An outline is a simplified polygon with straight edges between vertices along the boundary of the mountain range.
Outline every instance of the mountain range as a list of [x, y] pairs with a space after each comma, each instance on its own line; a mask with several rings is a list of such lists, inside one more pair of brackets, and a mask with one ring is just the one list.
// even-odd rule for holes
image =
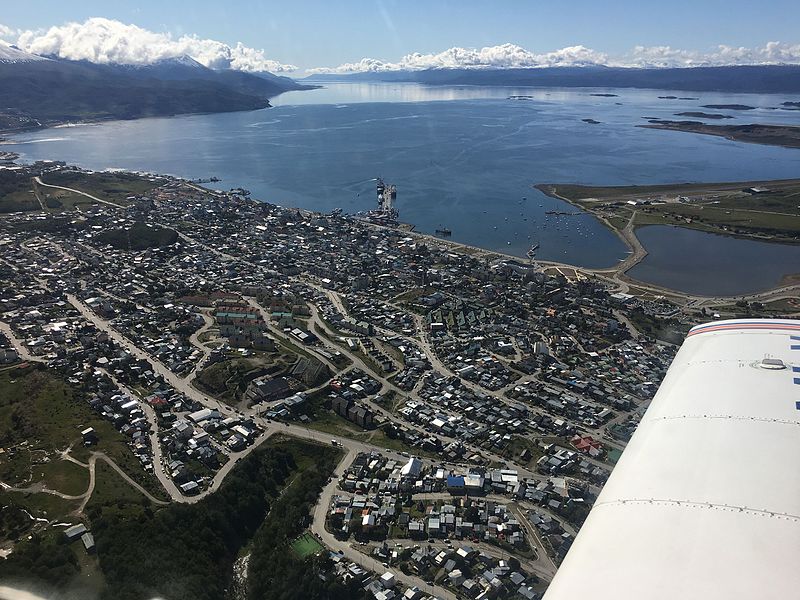
[[800, 93], [800, 65], [764, 65], [675, 68], [634, 68], [591, 66], [500, 69], [442, 69], [367, 72], [346, 74], [316, 74], [300, 81], [266, 72], [260, 73], [211, 69], [185, 55], [144, 65], [100, 64], [31, 54], [16, 47], [0, 43], [0, 132], [87, 120], [122, 119], [195, 113], [252, 110], [268, 107], [270, 98], [286, 91], [313, 88], [312, 82], [338, 81], [411, 82], [433, 85], [482, 85], [493, 86], [645, 88], [660, 90], [683, 90], [689, 92], [770, 93]]
[[0, 44], [0, 130], [12, 130], [85, 120], [122, 119], [195, 113], [251, 110], [269, 107], [269, 98], [286, 91], [314, 88], [289, 78], [266, 73], [248, 73], [230, 70], [219, 71], [208, 68], [186, 56], [163, 60], [147, 65], [99, 64], [33, 55], [14, 47]]
[[302, 81], [356, 81], [413, 82], [431, 85], [483, 85], [500, 86], [637, 88], [702, 92], [757, 93], [800, 93], [800, 65], [748, 65], [740, 66], [696, 67], [686, 68], [630, 68], [597, 66], [500, 69], [434, 69], [414, 71], [390, 71], [343, 74], [318, 74], [310, 76]]

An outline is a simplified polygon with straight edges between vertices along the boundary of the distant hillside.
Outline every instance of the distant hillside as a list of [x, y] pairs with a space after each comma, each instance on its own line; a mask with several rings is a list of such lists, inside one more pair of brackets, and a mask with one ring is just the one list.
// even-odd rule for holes
[[9, 59], [0, 61], [0, 130], [52, 124], [70, 121], [102, 119], [124, 119], [193, 113], [253, 110], [269, 106], [268, 99], [286, 91], [310, 88], [288, 78], [262, 74], [251, 74], [235, 71], [216, 71], [207, 68], [187, 57], [168, 60], [145, 66], [115, 65], [102, 65], [53, 59], [26, 60], [7, 51]]
[[568, 87], [606, 87], [696, 91], [774, 93], [800, 93], [800, 65], [766, 65], [762, 66], [738, 66], [644, 69], [638, 68], [590, 67], [562, 67], [515, 69], [443, 69], [416, 71], [399, 71], [368, 73], [313, 75], [305, 81], [377, 81], [414, 82], [435, 85], [482, 85], [505, 86]]

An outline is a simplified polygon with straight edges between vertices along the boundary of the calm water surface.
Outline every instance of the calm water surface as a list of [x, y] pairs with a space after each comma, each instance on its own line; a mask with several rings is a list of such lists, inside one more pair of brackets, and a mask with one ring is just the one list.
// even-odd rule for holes
[[[374, 208], [374, 178], [380, 176], [397, 186], [400, 217], [428, 234], [441, 226], [453, 230], [452, 240], [523, 256], [532, 243], [541, 243], [538, 257], [590, 267], [607, 267], [626, 257], [624, 244], [589, 215], [553, 216], [545, 212], [576, 210], [531, 188], [535, 183], [566, 182], [606, 185], [783, 178], [800, 176], [800, 151], [732, 142], [720, 138], [634, 127], [646, 122], [642, 117], [669, 118], [707, 103], [745, 103], [760, 109], [737, 114], [725, 123], [759, 122], [800, 124], [800, 111], [771, 110], [789, 98], [778, 96], [728, 95], [636, 90], [427, 87], [414, 84], [327, 84], [325, 89], [287, 93], [273, 100], [274, 108], [250, 112], [149, 119], [50, 129], [16, 136], [18, 144], [8, 149], [20, 152], [25, 160], [54, 159], [94, 169], [121, 168], [173, 174], [192, 178], [217, 176], [224, 180], [217, 187], [246, 187], [256, 198], [279, 204], [324, 211], [339, 207], [350, 213]], [[717, 271], [705, 271], [706, 261], [674, 259], [674, 245], [643, 242], [652, 254], [636, 271], [645, 280], [666, 285], [662, 269], [652, 267], [654, 259], [705, 280], [711, 290], [725, 290], [731, 277], [757, 289], [773, 285], [741, 265], [724, 276]], [[719, 243], [697, 241], [694, 255], [714, 259]], [[694, 96], [699, 100], [662, 100], [663, 95]], [[532, 95], [528, 100], [508, 100], [508, 95]], [[612, 92], [618, 97], [591, 96], [599, 92]], [[584, 123], [585, 117], [602, 122], [598, 125]]]
[[637, 236], [650, 253], [643, 261], [627, 272], [633, 278], [698, 295], [740, 295], [755, 292], [778, 285], [784, 275], [800, 273], [800, 245], [773, 244], [731, 237], [667, 225], [652, 225], [637, 229]]

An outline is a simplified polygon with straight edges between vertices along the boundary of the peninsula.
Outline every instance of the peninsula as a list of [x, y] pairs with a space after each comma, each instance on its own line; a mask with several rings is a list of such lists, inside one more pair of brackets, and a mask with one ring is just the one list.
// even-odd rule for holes
[[[784, 125], [752, 124], [740, 125], [712, 125], [703, 123], [699, 121], [677, 121], [653, 119], [646, 125], [637, 125], [637, 127], [675, 131], [679, 131], [723, 137], [732, 141], [779, 146], [790, 148], [800, 148], [800, 127]], [[720, 118], [714, 117], [704, 116], [704, 118]]]

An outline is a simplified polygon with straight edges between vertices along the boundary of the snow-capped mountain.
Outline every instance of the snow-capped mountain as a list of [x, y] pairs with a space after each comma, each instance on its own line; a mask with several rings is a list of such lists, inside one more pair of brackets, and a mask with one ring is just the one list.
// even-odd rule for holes
[[26, 52], [12, 45], [8, 45], [0, 40], [0, 63], [21, 63], [48, 60], [40, 56]]
[[213, 70], [188, 57], [176, 57], [145, 65], [102, 64], [33, 55], [4, 44], [0, 50], [0, 129], [20, 128], [16, 125], [3, 126], [3, 114], [15, 116], [10, 122], [17, 123], [22, 116], [30, 122], [46, 124], [94, 119], [122, 118], [122, 119], [204, 112], [222, 112], [265, 108], [270, 105], [268, 99], [288, 90], [309, 89], [309, 86], [281, 77], [266, 77], [234, 70]]

